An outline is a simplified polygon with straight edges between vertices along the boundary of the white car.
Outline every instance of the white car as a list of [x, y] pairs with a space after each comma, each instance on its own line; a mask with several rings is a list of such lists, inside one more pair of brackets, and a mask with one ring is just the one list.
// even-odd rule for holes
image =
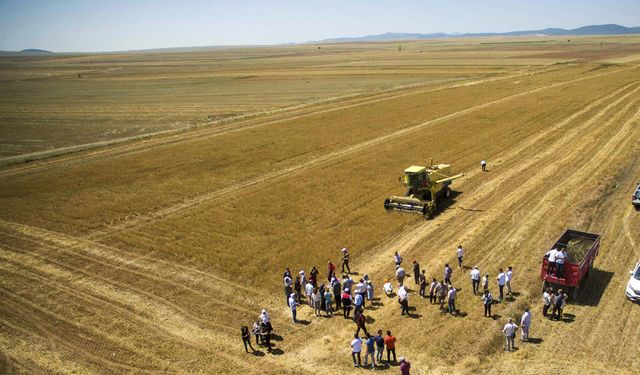
[[640, 185], [639, 183], [635, 191], [632, 196], [632, 204], [637, 208], [635, 209], [640, 209]]
[[631, 277], [627, 285], [625, 293], [626, 296], [633, 301], [640, 302], [640, 260], [635, 267], [634, 271], [630, 271]]

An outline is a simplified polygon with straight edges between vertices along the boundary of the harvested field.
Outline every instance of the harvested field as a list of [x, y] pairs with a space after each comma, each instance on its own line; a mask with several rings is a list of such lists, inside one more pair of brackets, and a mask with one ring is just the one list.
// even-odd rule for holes
[[[14, 163], [0, 167], [0, 295], [6, 303], [0, 304], [0, 373], [353, 373], [349, 344], [356, 325], [340, 316], [316, 317], [306, 304], [297, 311], [302, 324], [293, 324], [282, 290], [282, 273], [287, 266], [295, 273], [317, 266], [324, 281], [327, 260], [339, 264], [341, 247], [350, 247], [352, 271], [371, 276], [377, 299], [365, 309], [369, 331], [391, 330], [398, 339], [397, 354], [411, 360], [414, 374], [487, 373], [637, 373], [640, 309], [623, 296], [629, 270], [638, 260], [640, 217], [628, 200], [640, 174], [640, 61], [629, 57], [637, 54], [637, 37], [613, 37], [602, 45], [589, 36], [568, 45], [565, 40], [499, 39], [406, 42], [400, 54], [396, 43], [350, 44], [281, 47], [181, 53], [23, 57], [0, 57], [0, 78], [10, 83], [0, 96], [1, 155], [39, 159], [28, 163]], [[542, 319], [539, 274], [541, 256], [567, 227], [602, 235], [601, 251], [577, 301], [566, 307], [563, 321]], [[430, 221], [416, 215], [384, 212], [383, 199], [402, 190], [397, 178], [406, 166], [426, 163], [432, 158], [467, 174], [452, 185], [454, 193]], [[409, 280], [411, 315], [402, 317], [397, 301], [382, 294], [381, 285], [394, 274], [393, 251], [399, 251], [407, 263], [416, 258], [430, 277], [441, 279], [445, 263], [455, 265], [451, 282], [458, 288], [457, 316], [448, 315], [418, 296], [413, 280]], [[470, 266], [490, 274], [490, 289], [496, 294], [495, 278], [499, 268], [514, 267], [514, 297], [494, 306], [494, 318], [484, 318], [481, 300], [471, 292]], [[269, 310], [275, 331], [273, 352], [244, 353], [239, 326], [252, 325], [262, 308]], [[533, 307], [532, 343], [519, 343], [516, 353], [504, 353], [500, 330], [508, 317], [519, 317], [527, 305]], [[189, 129], [123, 141], [121, 137], [185, 127]], [[465, 268], [458, 268], [454, 251], [459, 243], [465, 247]], [[28, 146], [23, 140], [41, 136], [42, 146]], [[569, 244], [572, 258], [586, 243]], [[59, 148], [86, 145], [87, 150], [71, 152]], [[43, 150], [57, 149], [61, 155], [49, 158]], [[85, 144], [103, 140], [114, 143], [97, 147]], [[69, 104], [69, 110], [50, 111], [61, 103]], [[488, 160], [488, 172], [480, 172], [481, 159]]]

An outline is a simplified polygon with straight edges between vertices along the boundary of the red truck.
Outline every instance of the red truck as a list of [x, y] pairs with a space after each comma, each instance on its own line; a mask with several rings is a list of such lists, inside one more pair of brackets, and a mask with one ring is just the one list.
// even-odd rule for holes
[[[593, 267], [593, 263], [599, 251], [600, 245], [600, 235], [594, 234], [568, 229], [563, 234], [543, 257], [541, 272], [541, 278], [543, 281], [543, 291], [548, 287], [555, 289], [563, 289], [572, 300], [576, 300], [578, 295], [581, 283], [584, 278], [588, 278], [590, 272]], [[558, 251], [565, 249], [568, 254], [568, 258], [564, 261], [564, 269], [561, 275], [556, 273], [557, 269], [549, 273], [549, 255], [554, 249]]]

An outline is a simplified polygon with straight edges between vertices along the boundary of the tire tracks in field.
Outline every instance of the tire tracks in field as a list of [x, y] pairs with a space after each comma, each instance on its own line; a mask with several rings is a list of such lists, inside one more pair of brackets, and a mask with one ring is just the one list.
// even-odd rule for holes
[[[531, 191], [544, 190], [544, 181], [550, 176], [559, 174], [565, 176], [572, 183], [567, 189], [579, 195], [577, 188], [593, 177], [599, 169], [599, 165], [606, 165], [606, 161], [625, 151], [627, 146], [633, 142], [634, 123], [638, 121], [639, 112], [635, 112], [599, 149], [597, 144], [591, 146], [597, 150], [592, 161], [584, 160], [583, 153], [584, 141], [570, 153], [556, 159], [553, 165], [548, 165], [542, 177], [531, 174], [530, 182], [510, 194], [490, 209], [496, 213], [492, 217], [497, 221], [503, 220], [517, 203], [518, 199], [525, 199]], [[380, 247], [371, 250], [366, 262], [357, 267], [374, 276], [383, 273], [394, 250], [398, 251], [410, 259], [409, 254], [415, 254], [416, 247], [425, 239], [436, 234], [441, 238], [460, 236], [467, 239], [461, 243], [469, 243], [473, 237], [480, 238], [473, 224], [473, 215], [468, 215], [456, 227], [448, 225], [455, 216], [451, 210], [447, 215], [439, 215], [439, 220], [444, 216], [443, 230], [435, 225], [433, 221], [423, 223], [416, 228], [410, 228], [402, 232]], [[622, 110], [608, 118], [605, 124], [599, 124], [600, 120], [640, 90], [636, 88], [617, 98], [595, 113], [583, 124], [564, 133], [546, 148], [543, 153], [545, 158], [551, 159], [573, 141], [581, 139], [586, 129], [591, 128], [605, 132], [607, 127], [615, 123], [637, 106], [637, 102], [631, 101], [625, 104]], [[555, 131], [564, 127], [600, 105], [617, 96], [636, 84], [632, 83], [590, 104], [580, 111], [557, 124], [513, 147], [511, 151], [498, 155], [495, 159], [522, 160], [521, 154], [523, 150], [543, 141]], [[492, 178], [490, 188], [485, 182], [477, 191], [470, 194], [470, 201], [481, 202], [494, 193], [496, 187], [525, 174], [527, 170], [536, 167], [536, 160], [530, 160], [524, 165], [505, 171], [497, 178]], [[566, 193], [557, 187], [548, 192], [534, 210], [535, 215], [526, 218], [528, 223], [537, 223], [544, 219], [550, 209], [548, 202]], [[430, 254], [431, 261], [423, 263], [432, 271], [452, 254], [447, 249]], [[504, 243], [504, 239], [511, 239], [531, 227], [523, 224], [493, 239], [492, 243]], [[563, 174], [563, 167], [574, 159], [583, 161], [584, 165], [569, 175]], [[381, 313], [387, 312], [395, 307], [391, 301], [376, 312], [378, 321]], [[495, 222], [485, 220], [475, 226], [482, 228], [494, 226]], [[497, 254], [486, 254], [478, 264], [490, 264], [486, 258]], [[319, 346], [321, 339], [308, 343], [309, 347]], [[448, 324], [461, 324], [459, 320], [452, 322], [447, 320]], [[483, 239], [486, 248], [494, 247]], [[308, 349], [300, 349], [302, 353], [310, 354]], [[468, 200], [464, 199], [456, 205], [464, 204]], [[506, 225], [496, 225], [502, 229]], [[314, 336], [313, 332], [304, 336]], [[351, 324], [346, 330], [352, 330]], [[321, 323], [317, 328], [323, 328]]]
[[[270, 125], [280, 122], [294, 120], [299, 118], [321, 114], [408, 96], [498, 81], [556, 71], [565, 68], [545, 67], [545, 69], [526, 71], [505, 76], [486, 78], [443, 85], [426, 89], [410, 87], [395, 88], [382, 92], [378, 92], [370, 95], [360, 94], [358, 98], [342, 100], [334, 99], [328, 103], [314, 104], [289, 107], [282, 109], [285, 116], [271, 120], [262, 118], [255, 119], [253, 114], [248, 116], [248, 120], [235, 118], [231, 124], [211, 129], [210, 127], [219, 123], [225, 123], [231, 121], [228, 119], [204, 124], [208, 129], [186, 129], [156, 133], [146, 136], [125, 138], [114, 145], [102, 145], [96, 144], [96, 147], [108, 147], [81, 154], [75, 152], [85, 152], [86, 149], [71, 151], [67, 154], [55, 155], [48, 160], [34, 164], [0, 170], [0, 178], [42, 169], [49, 166], [104, 157], [115, 157], [133, 155], [160, 146], [197, 140]], [[246, 124], [254, 121], [259, 123], [255, 124]], [[322, 108], [328, 105], [332, 108]], [[296, 114], [297, 110], [304, 112]], [[321, 109], [316, 109], [319, 105]]]
[[315, 157], [304, 162], [271, 172], [238, 184], [215, 190], [158, 210], [137, 216], [108, 227], [104, 230], [97, 230], [89, 234], [87, 238], [93, 240], [99, 240], [114, 233], [132, 229], [158, 220], [167, 217], [209, 201], [215, 200], [261, 184], [279, 179], [301, 170], [307, 169], [326, 162], [356, 153], [363, 150], [435, 125], [450, 120], [499, 104], [535, 93], [554, 88], [586, 80], [594, 79], [632, 69], [637, 69], [638, 65], [617, 70], [559, 82], [513, 94], [458, 111], [378, 137], [322, 155]]
[[[141, 371], [155, 373], [161, 373], [160, 369], [145, 367], [139, 367], [109, 358], [109, 350], [101, 345], [92, 342], [88, 339], [83, 338], [80, 334], [73, 334], [69, 332], [80, 331], [73, 324], [60, 317], [55, 317], [38, 306], [12, 292], [4, 287], [0, 286], [0, 294], [5, 302], [0, 306], [0, 310], [4, 318], [13, 319], [16, 323], [13, 328], [25, 331], [26, 334], [30, 332], [21, 326], [21, 322], [26, 321], [43, 334], [48, 339], [52, 339], [58, 344], [74, 352], [78, 353], [96, 363], [126, 371]], [[53, 319], [55, 323], [51, 322]]]

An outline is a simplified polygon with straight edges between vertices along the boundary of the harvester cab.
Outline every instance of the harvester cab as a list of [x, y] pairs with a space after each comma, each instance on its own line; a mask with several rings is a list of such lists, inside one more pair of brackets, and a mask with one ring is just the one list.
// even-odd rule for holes
[[436, 209], [436, 200], [441, 197], [446, 198], [450, 197], [450, 186], [453, 180], [463, 176], [465, 174], [452, 175], [450, 165], [446, 164], [440, 164], [434, 165], [431, 163], [430, 167], [420, 166], [412, 166], [404, 170], [404, 173], [401, 179], [407, 189], [404, 196], [395, 196], [385, 199], [384, 206], [386, 210], [393, 210], [409, 212], [418, 212], [428, 217], [432, 216]]

